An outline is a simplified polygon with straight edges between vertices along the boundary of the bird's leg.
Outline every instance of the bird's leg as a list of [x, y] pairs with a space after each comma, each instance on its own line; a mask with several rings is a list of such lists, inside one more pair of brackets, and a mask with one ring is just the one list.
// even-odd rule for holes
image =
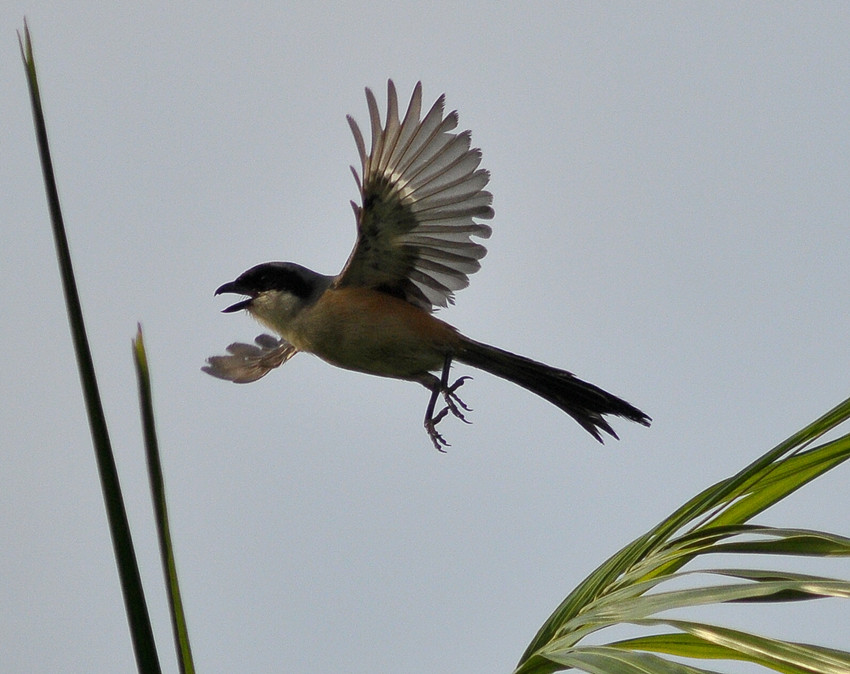
[[[452, 360], [451, 355], [447, 354], [445, 358], [441, 378], [439, 379], [428, 374], [428, 379], [422, 382], [432, 391], [426, 411], [424, 425], [436, 449], [441, 452], [445, 452], [445, 448], [451, 446], [436, 429], [436, 425], [450, 412], [456, 417], [467, 423], [471, 423], [465, 417], [461, 409], [468, 412], [472, 410], [456, 395], [456, 390], [470, 377], [466, 376], [461, 377], [449, 386], [448, 381]], [[434, 416], [434, 411], [437, 399], [442, 394], [447, 406]]]
[[441, 452], [445, 453], [445, 448], [450, 445], [436, 429], [436, 424], [444, 418], [449, 408], [444, 409], [434, 416], [434, 410], [437, 398], [440, 394], [439, 382], [434, 377], [435, 381], [426, 411], [424, 423], [425, 428], [436, 449]]

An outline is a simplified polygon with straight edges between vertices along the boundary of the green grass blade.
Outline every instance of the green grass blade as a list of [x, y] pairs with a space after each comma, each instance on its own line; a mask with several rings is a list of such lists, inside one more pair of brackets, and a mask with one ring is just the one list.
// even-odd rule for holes
[[156, 673], [161, 671], [119, 482], [93, 366], [70, 256], [52, 164], [37, 78], [31, 38], [25, 21], [23, 38], [18, 37], [28, 82], [44, 181], [67, 310], [106, 510], [115, 555], [138, 668], [139, 672]]
[[163, 474], [160, 459], [153, 409], [150, 376], [141, 327], [140, 325], [133, 344], [139, 391], [139, 395], [148, 470], [156, 521], [162, 563], [168, 595], [172, 628], [181, 674], [194, 674], [194, 666], [179, 586], [169, 526]]

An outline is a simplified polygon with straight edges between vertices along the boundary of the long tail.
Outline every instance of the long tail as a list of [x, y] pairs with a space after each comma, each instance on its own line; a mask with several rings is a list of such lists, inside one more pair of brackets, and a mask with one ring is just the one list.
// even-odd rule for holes
[[461, 336], [461, 346], [454, 355], [454, 359], [510, 381], [544, 398], [571, 416], [585, 429], [599, 441], [603, 442], [600, 430], [619, 438], [603, 415], [615, 415], [649, 427], [651, 420], [645, 413], [620, 398], [576, 377], [571, 373]]

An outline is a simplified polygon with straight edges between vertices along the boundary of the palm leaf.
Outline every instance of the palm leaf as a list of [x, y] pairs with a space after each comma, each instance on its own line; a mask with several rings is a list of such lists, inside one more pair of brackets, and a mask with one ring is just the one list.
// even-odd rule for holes
[[[812, 447], [816, 440], [850, 418], [850, 398], [731, 477], [704, 490], [647, 533], [620, 550], [580, 583], [543, 625], [517, 665], [516, 674], [535, 674], [572, 669], [589, 672], [709, 672], [660, 656], [747, 661], [781, 673], [850, 672], [850, 653], [811, 645], [792, 643], [698, 622], [660, 618], [662, 612], [712, 604], [746, 602], [785, 602], [830, 597], [850, 598], [850, 580], [752, 568], [748, 564], [738, 568], [682, 570], [684, 566], [708, 554], [733, 554], [752, 561], [756, 555], [790, 555], [812, 557], [850, 557], [850, 538], [824, 532], [748, 524], [749, 520], [822, 474], [850, 458], [850, 433]], [[642, 628], [661, 628], [666, 631], [599, 646], [580, 643], [589, 635], [611, 626], [624, 624]]]

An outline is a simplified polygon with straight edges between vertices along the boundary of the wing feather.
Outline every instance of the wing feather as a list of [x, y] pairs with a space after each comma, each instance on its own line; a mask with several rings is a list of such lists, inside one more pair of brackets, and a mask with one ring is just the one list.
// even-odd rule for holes
[[298, 352], [294, 346], [284, 340], [276, 338], [266, 334], [262, 334], [255, 338], [255, 344], [233, 343], [226, 348], [228, 355], [216, 356], [209, 357], [203, 371], [215, 377], [239, 383], [249, 383], [264, 377], [270, 370], [282, 365]]
[[429, 185], [420, 187], [414, 192], [418, 201], [423, 201], [430, 197], [438, 196], [441, 198], [457, 195], [463, 197], [471, 197], [479, 194], [489, 181], [489, 173], [483, 169], [479, 169], [471, 175], [460, 178], [453, 182], [449, 182], [445, 184]]
[[[398, 166], [400, 162], [400, 158], [406, 152], [415, 133], [418, 127], [418, 122], [421, 111], [421, 83], [417, 83], [415, 87], [403, 121], [402, 121], [394, 148], [388, 157], [388, 165]], [[397, 101], [395, 94], [395, 88], [390, 80], [387, 88], [393, 92], [393, 99]]]
[[481, 151], [471, 148], [470, 131], [454, 132], [458, 123], [457, 112], [444, 113], [444, 96], [440, 96], [422, 118], [422, 83], [416, 84], [404, 117], [400, 120], [396, 88], [390, 79], [388, 85], [386, 122], [382, 123], [377, 101], [371, 90], [366, 90], [371, 136], [368, 155], [362, 133], [352, 117], [347, 118], [357, 146], [362, 174], [352, 167], [362, 204], [352, 203], [358, 226], [358, 239], [347, 263], [335, 282], [337, 286], [359, 285], [385, 291], [429, 311], [452, 302], [454, 292], [468, 286], [468, 276], [478, 270], [487, 249], [470, 237], [487, 239], [492, 228], [474, 220], [493, 218], [492, 195], [484, 189], [489, 181], [489, 173], [480, 167]]
[[439, 153], [445, 143], [451, 140], [449, 132], [457, 126], [457, 113], [451, 113], [443, 120], [444, 97], [442, 95], [435, 103], [420, 123], [412, 129], [412, 133], [395, 167], [398, 174], [403, 174], [411, 170], [411, 165], [415, 165], [417, 161], [426, 162], [435, 154]]
[[[361, 161], [361, 165], [365, 165], [367, 154], [366, 156], [365, 143], [362, 134], [358, 126], [352, 117], [349, 115], [347, 119], [350, 128], [354, 136], [359, 156]], [[358, 184], [358, 189], [362, 189], [359, 176], [355, 168], [352, 165], [351, 169]]]
[[381, 127], [380, 114], [378, 110], [377, 102], [371, 90], [367, 88], [366, 91], [367, 103], [369, 111], [371, 123], [371, 148], [369, 157], [367, 160], [367, 168], [364, 168], [364, 174], [372, 172], [372, 165], [375, 159], [380, 157], [380, 151], [384, 138]]

